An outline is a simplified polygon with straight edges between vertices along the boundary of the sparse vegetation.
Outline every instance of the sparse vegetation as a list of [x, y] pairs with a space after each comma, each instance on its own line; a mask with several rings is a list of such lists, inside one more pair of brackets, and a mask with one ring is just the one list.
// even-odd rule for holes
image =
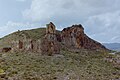
[[0, 48], [3, 47], [10, 47], [11, 43], [11, 41], [13, 41], [21, 39], [25, 37], [28, 39], [31, 39], [36, 40], [41, 38], [42, 36], [43, 38], [43, 34], [44, 36], [46, 31], [45, 28], [38, 28], [36, 29], [28, 30], [18, 31], [8, 35], [2, 38], [0, 38]]
[[[16, 52], [0, 53], [0, 80], [113, 80], [120, 79], [120, 67], [116, 62], [117, 59], [119, 61], [120, 58], [119, 53], [118, 53], [114, 55], [112, 54], [108, 54], [108, 52], [103, 51], [87, 50], [83, 49], [79, 50], [78, 51], [73, 49], [70, 50], [66, 48], [62, 48], [61, 53], [59, 54], [55, 54], [50, 56], [46, 55], [42, 55], [38, 53], [26, 52]], [[18, 40], [25, 36], [27, 37], [25, 38], [36, 40], [40, 38], [42, 38], [46, 31], [45, 32], [45, 28], [39, 28], [37, 29], [30, 30], [18, 31], [16, 32], [8, 35], [0, 39], [0, 48], [6, 46], [4, 47], [9, 47], [12, 40]], [[60, 33], [58, 30], [57, 33]]]
[[62, 51], [61, 54], [53, 55], [54, 56], [41, 55], [37, 53], [8, 53], [2, 54], [1, 52], [0, 63], [0, 68], [3, 73], [3, 69], [5, 73], [5, 76], [2, 78], [0, 78], [4, 80], [6, 79], [25, 80], [105, 80], [120, 79], [120, 68], [115, 66], [113, 65], [115, 64], [106, 61], [105, 58], [106, 58], [110, 55], [105, 52], [91, 51], [81, 50], [81, 52], [77, 52], [77, 53], [69, 51]]

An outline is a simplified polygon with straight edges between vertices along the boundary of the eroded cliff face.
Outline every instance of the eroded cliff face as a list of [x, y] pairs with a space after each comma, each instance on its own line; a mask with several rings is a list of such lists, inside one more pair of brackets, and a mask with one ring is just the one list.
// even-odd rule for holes
[[82, 25], [74, 25], [71, 27], [65, 28], [63, 29], [61, 34], [62, 42], [65, 46], [71, 48], [69, 47], [74, 48], [82, 48], [83, 47], [84, 33], [84, 27], [83, 29]]
[[61, 35], [62, 41], [62, 43], [67, 47], [71, 48], [75, 48], [80, 49], [80, 48], [89, 49], [106, 49], [103, 45], [96, 41], [90, 38], [84, 33], [84, 29], [82, 25], [81, 24], [79, 25], [72, 25], [71, 27], [65, 28], [63, 29], [61, 34], [62, 36]]
[[60, 52], [63, 48], [72, 49], [90, 49], [95, 50], [99, 49], [103, 50], [107, 50], [103, 45], [96, 41], [90, 38], [84, 33], [84, 29], [82, 25], [81, 24], [77, 25], [72, 25], [71, 27], [65, 28], [58, 34], [56, 30], [56, 27], [51, 21], [48, 25], [47, 23], [46, 33], [42, 38], [37, 40], [33, 40], [29, 38], [25, 38], [28, 36], [25, 36], [25, 35], [18, 40], [17, 41], [13, 41], [12, 44], [12, 51], [27, 51], [40, 53], [45, 54], [51, 55], [54, 54], [59, 54]]
[[19, 51], [25, 52], [23, 51], [32, 52], [41, 52], [41, 48], [40, 50], [41, 46], [40, 47], [41, 43], [41, 40], [35, 40], [29, 39], [23, 40], [21, 39], [17, 41], [12, 41], [11, 45], [13, 53], [14, 52], [21, 52]]
[[56, 37], [57, 33], [56, 35], [56, 27], [55, 26], [51, 21], [48, 25], [47, 23], [46, 33], [45, 37], [42, 39], [41, 46], [41, 53], [50, 55], [60, 53], [60, 44], [57, 39], [57, 35]]

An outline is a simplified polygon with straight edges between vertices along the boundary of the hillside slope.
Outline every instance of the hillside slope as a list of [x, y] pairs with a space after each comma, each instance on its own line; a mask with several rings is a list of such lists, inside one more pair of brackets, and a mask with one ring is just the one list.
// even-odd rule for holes
[[21, 35], [21, 37], [25, 37], [24, 36], [28, 39], [35, 39], [35, 40], [39, 39], [45, 35], [46, 31], [46, 29], [44, 28], [39, 28], [35, 29], [27, 30], [19, 31], [15, 32], [4, 37], [0, 39], [0, 47], [6, 47], [10, 46], [11, 41], [15, 40], [19, 40]]
[[[44, 52], [45, 49], [47, 53], [48, 54], [50, 54], [49, 51], [52, 52], [52, 50], [56, 52], [57, 47], [55, 45], [56, 41], [61, 44], [60, 45], [60, 52], [59, 54], [49, 55], [43, 55], [37, 52], [19, 51], [11, 51], [6, 53], [4, 52], [0, 52], [0, 80], [115, 80], [120, 79], [120, 57], [119, 53], [114, 55], [110, 54], [102, 44], [88, 37], [84, 32], [84, 30], [81, 25], [74, 25], [71, 27], [66, 28], [62, 31], [52, 30], [53, 28], [52, 26], [48, 27], [47, 26], [47, 31], [45, 28], [41, 28], [29, 30], [18, 31], [8, 35], [0, 39], [0, 47], [11, 47], [11, 42], [13, 41], [17, 41], [21, 40], [21, 42], [22, 42], [24, 38], [26, 43], [29, 39], [36, 40], [43, 40], [42, 48]], [[59, 36], [55, 34], [60, 34]]]
[[57, 54], [53, 56], [42, 55], [38, 54], [21, 52], [17, 53], [3, 53], [5, 54], [0, 53], [0, 80], [119, 80], [120, 78], [120, 67], [118, 64], [110, 62], [111, 60], [109, 61], [109, 56], [110, 58], [110, 59], [115, 58], [115, 55], [110, 55], [105, 52], [101, 52], [89, 50], [80, 50], [80, 52], [74, 52], [63, 50], [61, 54]]
[[56, 26], [51, 22], [48, 24], [47, 25], [45, 30], [45, 28], [41, 28], [29, 30], [18, 31], [13, 33], [6, 36], [1, 39], [0, 40], [0, 49], [4, 52], [10, 51], [6, 49], [8, 48], [12, 50], [11, 51], [15, 52], [24, 51], [28, 51], [35, 52], [43, 54], [47, 54], [50, 53], [49, 55], [60, 53], [60, 50], [61, 52], [62, 48], [73, 49], [82, 49], [99, 50], [108, 50], [107, 48], [100, 43], [92, 39], [85, 34], [83, 26], [81, 24], [77, 25], [73, 25], [69, 27], [65, 28], [61, 31], [56, 30]]

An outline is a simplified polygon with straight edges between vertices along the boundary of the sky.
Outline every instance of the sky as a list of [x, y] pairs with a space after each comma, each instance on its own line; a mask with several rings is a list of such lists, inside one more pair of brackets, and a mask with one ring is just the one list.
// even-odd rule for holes
[[104, 43], [120, 43], [120, 0], [0, 0], [0, 37], [4, 37], [5, 35], [9, 34], [18, 30], [23, 30], [36, 28], [45, 27], [46, 24], [50, 22], [52, 22], [56, 25], [57, 29], [61, 30], [66, 27], [68, 27], [74, 24], [82, 24], [85, 29], [85, 33], [90, 37], [95, 40]]

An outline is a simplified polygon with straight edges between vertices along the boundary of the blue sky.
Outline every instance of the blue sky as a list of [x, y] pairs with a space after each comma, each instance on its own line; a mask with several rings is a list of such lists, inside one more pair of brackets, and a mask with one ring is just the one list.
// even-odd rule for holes
[[18, 30], [18, 29], [21, 30], [35, 28], [42, 27], [44, 26], [51, 21], [54, 22], [57, 27], [57, 29], [61, 30], [65, 27], [71, 26], [73, 24], [81, 24], [84, 26], [86, 34], [92, 38], [98, 41], [103, 42], [120, 42], [120, 0], [0, 0], [0, 37], [2, 37], [8, 34]]
[[0, 0], [0, 24], [3, 25], [8, 21], [22, 21], [23, 19], [22, 20], [22, 16], [21, 12], [25, 10], [27, 8], [29, 8], [30, 2], [26, 1], [25, 2], [21, 0], [22, 1], [18, 0]]

